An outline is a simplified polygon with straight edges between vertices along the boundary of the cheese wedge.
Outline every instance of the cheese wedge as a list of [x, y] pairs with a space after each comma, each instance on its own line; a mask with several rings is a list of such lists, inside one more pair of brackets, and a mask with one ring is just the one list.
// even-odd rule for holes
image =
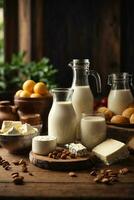
[[107, 165], [111, 165], [113, 163], [118, 161], [119, 160], [127, 158], [129, 156], [129, 152], [126, 145], [123, 143], [119, 141], [112, 139], [108, 139], [106, 140], [92, 149], [92, 152], [99, 158]]

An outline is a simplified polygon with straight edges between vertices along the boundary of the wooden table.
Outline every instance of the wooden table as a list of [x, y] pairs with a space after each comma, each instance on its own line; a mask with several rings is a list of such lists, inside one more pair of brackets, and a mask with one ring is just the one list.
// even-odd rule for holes
[[[0, 165], [0, 199], [4, 200], [7, 199], [9, 200], [14, 199], [46, 199], [99, 199], [97, 200], [104, 199], [117, 199], [115, 200], [122, 199], [134, 199], [134, 156], [130, 156], [127, 160], [117, 164], [114, 164], [108, 168], [119, 169], [123, 167], [127, 167], [131, 170], [133, 170], [133, 172], [121, 176], [118, 183], [112, 184], [114, 185], [97, 184], [92, 181], [94, 177], [89, 174], [89, 170], [83, 171], [76, 171], [77, 177], [70, 177], [67, 172], [60, 172], [52, 171], [41, 169], [29, 163], [28, 156], [12, 155], [2, 148], [0, 148], [0, 155], [6, 160], [10, 162], [24, 158], [28, 163], [28, 167], [29, 171], [33, 173], [33, 176], [31, 176], [27, 173], [21, 172], [20, 166], [16, 166], [12, 165], [12, 170], [7, 171]], [[20, 172], [21, 175], [24, 176], [24, 185], [15, 185], [12, 180], [11, 173], [16, 171]], [[104, 165], [101, 167], [104, 168]]]

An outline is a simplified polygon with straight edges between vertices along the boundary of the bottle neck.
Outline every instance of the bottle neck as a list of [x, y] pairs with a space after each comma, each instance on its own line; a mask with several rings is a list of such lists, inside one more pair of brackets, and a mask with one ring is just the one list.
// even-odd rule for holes
[[73, 89], [69, 88], [55, 88], [57, 89], [52, 89], [53, 98], [53, 102], [64, 102], [62, 101], [66, 102], [70, 102], [72, 99]]
[[111, 89], [113, 90], [124, 89], [130, 89], [130, 86], [129, 81], [113, 81]]
[[88, 86], [89, 85], [88, 78], [88, 69], [84, 68], [73, 68], [73, 80], [72, 87], [79, 86]]

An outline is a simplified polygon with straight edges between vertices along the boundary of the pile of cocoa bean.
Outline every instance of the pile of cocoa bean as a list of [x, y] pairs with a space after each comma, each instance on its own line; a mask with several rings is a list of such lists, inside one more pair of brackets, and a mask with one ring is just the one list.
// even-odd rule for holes
[[11, 167], [10, 163], [6, 160], [4, 160], [0, 155], [0, 165], [6, 170], [10, 170], [11, 168]]
[[76, 158], [76, 155], [71, 153], [70, 153], [68, 149], [60, 148], [58, 149], [57, 149], [50, 153], [48, 155], [49, 158], [58, 159], [65, 159], [63, 160], [68, 159], [72, 159]]
[[130, 172], [128, 168], [121, 168], [123, 169], [119, 169], [117, 172], [117, 170], [109, 169], [104, 169], [98, 170], [92, 169], [94, 170], [90, 171], [90, 175], [96, 177], [92, 180], [96, 183], [111, 184], [113, 184], [119, 181], [119, 175], [125, 175]]

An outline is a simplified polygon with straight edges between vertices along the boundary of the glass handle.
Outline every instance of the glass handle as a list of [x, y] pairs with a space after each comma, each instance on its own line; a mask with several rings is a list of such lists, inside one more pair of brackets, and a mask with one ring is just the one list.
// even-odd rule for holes
[[96, 71], [92, 70], [90, 70], [89, 73], [91, 75], [95, 78], [96, 82], [97, 90], [98, 93], [101, 93], [101, 81], [100, 76]]

